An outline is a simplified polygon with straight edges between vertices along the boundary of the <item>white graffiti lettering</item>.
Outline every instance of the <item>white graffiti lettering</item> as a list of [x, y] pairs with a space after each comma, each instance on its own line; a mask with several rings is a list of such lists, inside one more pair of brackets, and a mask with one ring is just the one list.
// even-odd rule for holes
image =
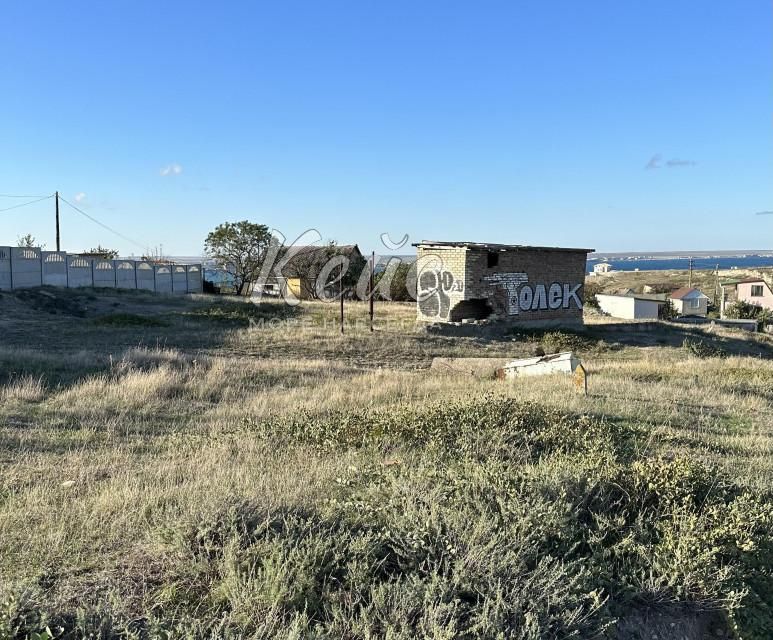
[[521, 312], [543, 310], [557, 310], [561, 308], [567, 309], [571, 307], [573, 302], [578, 309], [583, 309], [582, 300], [578, 294], [583, 284], [572, 284], [555, 282], [549, 285], [540, 283], [534, 285], [528, 284], [528, 276], [524, 273], [499, 273], [484, 277], [485, 281], [507, 292], [508, 300], [508, 315], [517, 315]]

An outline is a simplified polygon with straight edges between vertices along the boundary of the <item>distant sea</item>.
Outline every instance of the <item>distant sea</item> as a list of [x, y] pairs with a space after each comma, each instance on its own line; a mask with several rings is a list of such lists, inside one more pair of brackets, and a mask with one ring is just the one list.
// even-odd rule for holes
[[[764, 267], [773, 267], [773, 256], [763, 256], [752, 255], [748, 256], [738, 256], [708, 257], [692, 258], [693, 270], [712, 270], [719, 266], [720, 270], [738, 269]], [[612, 265], [613, 270], [623, 271], [680, 270], [687, 270], [689, 266], [689, 258], [679, 258], [627, 259], [613, 259], [605, 261]], [[602, 261], [597, 259], [587, 261], [587, 271], [592, 273], [594, 265]]]

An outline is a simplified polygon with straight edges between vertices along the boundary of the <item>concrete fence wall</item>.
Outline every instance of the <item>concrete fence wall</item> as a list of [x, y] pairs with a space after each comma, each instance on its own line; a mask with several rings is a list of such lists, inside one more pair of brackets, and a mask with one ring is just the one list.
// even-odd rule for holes
[[67, 287], [71, 288], [84, 287], [139, 289], [167, 293], [197, 293], [203, 290], [203, 270], [201, 265], [159, 265], [143, 261], [125, 260], [109, 260], [68, 255], [64, 252], [44, 251], [37, 248], [0, 247], [0, 290], [7, 290], [45, 286]]

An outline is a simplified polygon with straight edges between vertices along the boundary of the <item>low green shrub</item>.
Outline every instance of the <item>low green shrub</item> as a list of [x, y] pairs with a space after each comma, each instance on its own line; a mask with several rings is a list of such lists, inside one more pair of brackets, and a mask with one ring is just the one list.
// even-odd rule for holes
[[716, 346], [710, 342], [704, 340], [685, 338], [681, 347], [689, 354], [701, 358], [724, 357], [728, 354], [720, 347]]
[[574, 331], [567, 329], [554, 330], [517, 330], [512, 334], [516, 339], [535, 342], [544, 354], [551, 354], [566, 351], [588, 351], [604, 344], [582, 331]]
[[201, 307], [184, 313], [184, 317], [196, 320], [241, 327], [246, 327], [255, 322], [289, 318], [295, 315], [296, 309], [290, 305], [269, 303], [255, 303], [240, 301], [228, 301], [224, 300], [217, 303]]
[[98, 326], [118, 328], [125, 327], [164, 327], [169, 326], [169, 322], [157, 317], [140, 315], [131, 313], [112, 313], [114, 314], [104, 315], [96, 318], [92, 321]]
[[539, 458], [543, 453], [557, 451], [591, 453], [597, 450], [624, 450], [623, 443], [633, 437], [632, 429], [582, 415], [568, 415], [534, 403], [517, 403], [504, 395], [492, 394], [470, 401], [430, 403], [420, 408], [402, 406], [376, 410], [338, 410], [320, 414], [306, 409], [280, 418], [244, 418], [245, 427], [275, 441], [277, 447], [298, 444], [309, 445], [320, 451], [326, 451], [373, 446], [388, 449], [395, 445], [415, 447], [445, 456], [476, 459], [503, 458], [518, 460]]
[[[70, 620], [65, 637], [98, 637], [349, 638], [597, 638], [611, 632], [617, 618], [631, 611], [721, 611], [729, 628], [742, 640], [773, 638], [773, 503], [770, 496], [735, 484], [719, 470], [691, 459], [654, 457], [638, 447], [640, 432], [592, 416], [565, 414], [495, 394], [470, 400], [378, 411], [353, 410], [246, 421], [245, 426], [268, 445], [266, 450], [296, 448], [323, 459], [350, 455], [353, 463], [334, 480], [320, 487], [317, 501], [279, 505], [269, 496], [229, 495], [203, 512], [167, 524], [159, 533], [167, 566], [162, 585], [152, 593], [153, 608], [122, 621], [108, 613]], [[6, 618], [6, 627], [30, 634], [59, 619], [20, 606]]]

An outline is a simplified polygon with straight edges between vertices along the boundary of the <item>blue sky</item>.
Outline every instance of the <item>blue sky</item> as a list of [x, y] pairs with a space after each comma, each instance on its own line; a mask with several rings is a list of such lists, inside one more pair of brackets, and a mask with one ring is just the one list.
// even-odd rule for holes
[[[45, 195], [57, 189], [86, 212], [139, 243], [179, 255], [200, 253], [206, 233], [222, 221], [248, 219], [275, 227], [291, 240], [311, 226], [325, 237], [379, 251], [381, 232], [397, 237], [593, 247], [602, 250], [636, 250], [771, 248], [773, 217], [754, 213], [773, 209], [773, 19], [770, 1], [709, 2], [705, 0], [417, 1], [147, 2], [38, 2], [3, 2], [0, 14], [0, 194]], [[28, 231], [53, 248], [53, 201], [0, 213], [0, 244], [11, 244]], [[101, 242], [126, 254], [142, 250], [63, 206], [63, 247], [76, 252]], [[0, 197], [0, 210], [26, 201]]]

